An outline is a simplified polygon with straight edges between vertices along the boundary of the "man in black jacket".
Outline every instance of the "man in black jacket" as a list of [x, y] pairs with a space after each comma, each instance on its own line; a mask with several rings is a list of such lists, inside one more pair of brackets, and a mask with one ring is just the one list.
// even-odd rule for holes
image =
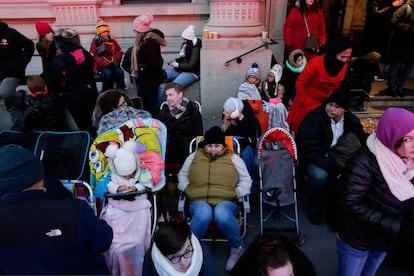
[[15, 128], [19, 129], [23, 123], [23, 113], [18, 108], [20, 98], [16, 91], [16, 87], [21, 83], [22, 83], [25, 76], [25, 69], [28, 63], [29, 63], [34, 52], [34, 43], [29, 39], [14, 29], [9, 27], [6, 23], [0, 21], [0, 117], [2, 118], [0, 124], [0, 129], [8, 129]]
[[42, 162], [28, 150], [15, 145], [0, 146], [0, 220], [2, 224], [0, 228], [0, 274], [13, 275], [27, 274], [58, 275], [84, 275], [88, 274], [99, 275], [109, 274], [102, 253], [110, 247], [113, 235], [111, 227], [95, 216], [91, 208], [83, 201], [72, 198], [51, 198], [46, 196], [46, 190], [44, 186], [44, 172]]
[[297, 140], [299, 148], [299, 154], [306, 173], [309, 177], [308, 184], [308, 194], [307, 211], [308, 217], [311, 223], [318, 225], [322, 223], [322, 217], [324, 201], [328, 199], [329, 195], [325, 195], [327, 190], [329, 181], [339, 173], [341, 168], [336, 148], [342, 146], [343, 140], [349, 144], [352, 139], [344, 139], [350, 133], [355, 134], [356, 146], [351, 145], [351, 149], [355, 150], [365, 144], [366, 135], [358, 118], [347, 110], [350, 103], [350, 93], [348, 88], [342, 85], [328, 98], [325, 104], [309, 113], [301, 125], [298, 133]]

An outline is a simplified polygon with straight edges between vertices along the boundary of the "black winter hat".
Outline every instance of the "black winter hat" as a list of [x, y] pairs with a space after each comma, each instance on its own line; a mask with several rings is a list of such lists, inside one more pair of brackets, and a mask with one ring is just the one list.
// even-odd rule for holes
[[351, 97], [350, 92], [346, 85], [341, 85], [340, 87], [336, 89], [333, 93], [326, 101], [326, 103], [330, 102], [334, 102], [335, 103], [346, 110], [348, 109], [351, 101]]
[[225, 145], [225, 137], [224, 133], [220, 127], [218, 126], [213, 126], [205, 132], [204, 136], [204, 140], [200, 143], [200, 146], [204, 146], [203, 147], [208, 144], [221, 144]]
[[15, 145], [0, 146], [0, 193], [6, 193], [22, 191], [44, 178], [44, 170], [41, 161], [30, 151], [22, 147]]

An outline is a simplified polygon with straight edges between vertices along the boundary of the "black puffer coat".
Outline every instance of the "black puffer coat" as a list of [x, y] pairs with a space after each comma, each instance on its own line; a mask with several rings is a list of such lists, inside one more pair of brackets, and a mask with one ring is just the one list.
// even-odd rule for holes
[[46, 95], [36, 95], [36, 98], [30, 98], [25, 114], [24, 121], [24, 130], [27, 131], [38, 130], [63, 131], [67, 131], [68, 129], [66, 126], [64, 105], [62, 101], [58, 96]]
[[410, 210], [408, 201], [404, 202], [397, 199], [391, 192], [381, 172], [375, 156], [367, 149], [360, 149], [348, 162], [344, 172], [339, 181], [341, 189], [339, 204], [341, 211], [339, 222], [338, 232], [339, 236], [354, 248], [362, 250], [370, 249], [382, 251], [386, 251], [390, 249], [396, 240], [403, 219]]

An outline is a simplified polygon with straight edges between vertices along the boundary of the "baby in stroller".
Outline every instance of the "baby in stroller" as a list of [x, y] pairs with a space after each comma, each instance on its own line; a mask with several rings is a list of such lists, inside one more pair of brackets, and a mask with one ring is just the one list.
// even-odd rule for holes
[[151, 235], [156, 219], [156, 201], [154, 192], [162, 188], [165, 184], [164, 167], [166, 130], [162, 123], [154, 119], [132, 119], [117, 127], [103, 133], [96, 138], [92, 145], [90, 153], [91, 181], [96, 198], [106, 197], [107, 203], [103, 208], [100, 217], [113, 227], [114, 237], [111, 247], [105, 255], [107, 265], [113, 275], [141, 275], [144, 255], [150, 244]]
[[140, 159], [136, 151], [136, 143], [131, 140], [126, 142], [123, 146], [119, 148], [117, 144], [110, 144], [107, 148], [105, 154], [111, 170], [111, 180], [107, 186], [108, 192], [113, 194], [117, 193], [132, 192], [136, 191], [143, 185], [139, 183], [138, 180], [140, 172]]

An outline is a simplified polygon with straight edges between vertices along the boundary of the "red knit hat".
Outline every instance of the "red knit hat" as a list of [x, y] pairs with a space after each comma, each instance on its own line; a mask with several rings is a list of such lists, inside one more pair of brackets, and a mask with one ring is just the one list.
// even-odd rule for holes
[[39, 37], [43, 37], [48, 33], [53, 31], [52, 27], [47, 23], [45, 22], [36, 22], [35, 25], [35, 27], [38, 33]]

